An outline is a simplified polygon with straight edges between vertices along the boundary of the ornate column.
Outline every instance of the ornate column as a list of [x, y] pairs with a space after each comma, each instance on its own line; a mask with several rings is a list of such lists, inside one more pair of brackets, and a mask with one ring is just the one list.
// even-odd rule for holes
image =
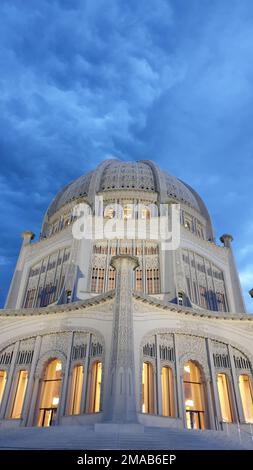
[[13, 276], [4, 308], [20, 308], [19, 302], [20, 292], [20, 287], [24, 265], [25, 260], [25, 256], [28, 249], [29, 251], [29, 246], [34, 238], [35, 234], [30, 231], [24, 231], [22, 235], [23, 240], [19, 255]]
[[237, 421], [241, 422], [242, 423], [245, 421], [241, 398], [239, 390], [239, 385], [234, 362], [233, 353], [231, 345], [228, 345], [228, 351], [231, 368], [232, 382], [234, 392], [235, 402], [234, 407], [237, 417]]
[[211, 380], [210, 385], [212, 390], [214, 401], [213, 405], [214, 413], [214, 420], [216, 429], [220, 430], [220, 423], [222, 419], [221, 414], [220, 405], [217, 386], [217, 379], [214, 364], [213, 357], [212, 344], [210, 339], [206, 337], [206, 346], [208, 359], [210, 370]]
[[211, 377], [209, 380], [207, 377], [206, 382], [206, 394], [207, 406], [208, 420], [210, 428], [215, 430], [216, 428], [216, 426], [214, 414], [214, 409], [212, 395], [212, 384]]
[[175, 359], [175, 373], [176, 391], [176, 395], [177, 401], [176, 399], [177, 407], [176, 417], [177, 417], [183, 420], [184, 418], [185, 413], [184, 406], [184, 397], [183, 388], [181, 382], [180, 367], [179, 363], [178, 346], [178, 339], [175, 333], [173, 336], [174, 349]]
[[31, 426], [35, 425], [35, 421], [38, 417], [38, 395], [40, 383], [40, 376], [37, 374], [35, 374], [34, 378], [33, 391], [32, 395], [26, 424], [27, 426]]
[[230, 274], [232, 287], [232, 291], [234, 303], [235, 313], [245, 313], [246, 310], [243, 298], [241, 286], [234, 257], [231, 244], [233, 240], [232, 236], [228, 234], [223, 234], [220, 238], [220, 240], [229, 251], [229, 255], [228, 257]]
[[20, 341], [16, 341], [13, 352], [12, 359], [9, 371], [7, 373], [7, 380], [5, 388], [4, 393], [3, 399], [1, 405], [0, 419], [9, 418], [8, 414], [10, 405], [11, 395], [13, 380], [15, 379], [14, 375], [15, 367], [17, 356], [19, 349]]
[[157, 412], [158, 415], [162, 415], [162, 396], [161, 377], [161, 372], [160, 349], [160, 339], [158, 334], [155, 335], [156, 349], [156, 384]]
[[39, 355], [41, 345], [42, 337], [37, 335], [34, 347], [33, 357], [31, 367], [29, 374], [28, 384], [27, 386], [24, 403], [23, 405], [23, 409], [22, 416], [23, 414], [22, 425], [26, 426], [28, 422], [29, 418], [29, 413], [34, 385], [35, 379], [35, 370]]
[[92, 343], [92, 333], [89, 333], [86, 346], [86, 356], [84, 366], [83, 381], [83, 385], [82, 389], [83, 391], [81, 399], [81, 414], [86, 412], [87, 403], [88, 395], [88, 374], [89, 370], [90, 354], [89, 356], [91, 341]]
[[71, 333], [68, 339], [68, 350], [66, 364], [62, 379], [62, 388], [61, 390], [59, 406], [57, 410], [56, 417], [56, 422], [57, 424], [61, 423], [61, 420], [65, 413], [66, 406], [67, 402], [67, 393], [69, 382], [71, 359], [72, 348], [74, 340], [74, 332], [71, 332]]
[[107, 381], [107, 387], [105, 395], [104, 418], [106, 422], [119, 423], [137, 423], [136, 393], [135, 388], [135, 375], [134, 354], [132, 300], [133, 271], [139, 264], [137, 258], [129, 255], [118, 255], [111, 258], [111, 264], [116, 270], [116, 295], [114, 308], [113, 329], [112, 327], [113, 334], [112, 338], [111, 351]]

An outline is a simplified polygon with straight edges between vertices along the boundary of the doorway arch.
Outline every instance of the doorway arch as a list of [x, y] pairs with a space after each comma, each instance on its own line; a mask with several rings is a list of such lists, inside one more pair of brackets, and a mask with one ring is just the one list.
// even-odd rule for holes
[[206, 429], [206, 408], [205, 401], [204, 385], [201, 368], [193, 361], [190, 360], [184, 364], [183, 382], [184, 392], [184, 400], [186, 419], [186, 425], [188, 429]]
[[53, 425], [55, 422], [56, 415], [60, 399], [61, 388], [62, 380], [62, 362], [58, 358], [54, 358], [48, 362], [44, 371], [44, 375], [42, 380], [41, 387], [39, 395], [39, 402], [38, 407], [39, 411], [37, 425], [43, 427], [47, 427]]

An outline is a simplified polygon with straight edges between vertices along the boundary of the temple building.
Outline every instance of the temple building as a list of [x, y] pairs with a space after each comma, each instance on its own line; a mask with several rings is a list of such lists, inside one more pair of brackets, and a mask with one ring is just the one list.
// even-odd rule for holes
[[[0, 428], [65, 426], [78, 425], [110, 428], [115, 425], [202, 430], [231, 431], [239, 426], [242, 432], [249, 432], [253, 423], [253, 316], [246, 313], [232, 246], [233, 236], [224, 233], [216, 243], [211, 219], [203, 200], [189, 185], [161, 170], [151, 161], [126, 162], [110, 159], [102, 162], [97, 168], [65, 186], [56, 196], [45, 213], [39, 238], [35, 241], [33, 232], [24, 231], [22, 245], [4, 309], [0, 310]], [[156, 228], [162, 220], [168, 223], [168, 236], [164, 238]], [[175, 245], [170, 241], [173, 236], [173, 219], [178, 225]], [[115, 236], [108, 232], [115, 230]]]

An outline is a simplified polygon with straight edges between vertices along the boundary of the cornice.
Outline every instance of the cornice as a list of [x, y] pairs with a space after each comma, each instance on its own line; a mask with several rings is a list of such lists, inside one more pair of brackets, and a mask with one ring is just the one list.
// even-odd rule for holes
[[13, 310], [14, 309], [4, 309], [0, 310], [0, 317], [12, 317], [23, 316], [28, 317], [28, 316], [56, 314], [68, 312], [72, 312], [90, 307], [107, 302], [109, 300], [113, 299], [115, 295], [115, 291], [113, 290], [106, 293], [95, 296], [84, 300], [62, 305], [57, 305], [49, 306], [41, 308], [25, 308]]
[[253, 321], [253, 315], [249, 314], [241, 313], [235, 314], [227, 312], [219, 312], [202, 309], [195, 310], [191, 308], [182, 307], [176, 304], [172, 303], [165, 304], [154, 297], [139, 293], [134, 292], [133, 295], [135, 299], [151, 306], [161, 309], [171, 311], [178, 313], [182, 315], [187, 315], [202, 318], [209, 318], [219, 320], [226, 320]]
[[[85, 300], [62, 305], [56, 305], [40, 308], [35, 308], [31, 309], [25, 308], [15, 310], [11, 309], [4, 309], [0, 310], [0, 319], [4, 317], [18, 317], [23, 316], [27, 317], [32, 316], [56, 314], [81, 310], [103, 304], [108, 301], [114, 299], [115, 295], [115, 289], [106, 293], [100, 294]], [[165, 304], [154, 297], [137, 292], [133, 292], [133, 298], [136, 300], [155, 308], [166, 310], [170, 312], [175, 312], [181, 315], [185, 315], [200, 318], [206, 318], [218, 320], [249, 321], [253, 321], [253, 315], [242, 313], [235, 314], [227, 312], [219, 312], [202, 309], [200, 310], [190, 308], [182, 307], [176, 304], [172, 303]]]

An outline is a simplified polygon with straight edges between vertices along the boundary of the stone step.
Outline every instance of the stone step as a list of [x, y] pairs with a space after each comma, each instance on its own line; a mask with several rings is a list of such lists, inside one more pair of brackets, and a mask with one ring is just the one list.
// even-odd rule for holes
[[50, 428], [34, 428], [0, 429], [0, 449], [75, 449], [100, 450], [104, 449], [143, 450], [159, 449], [164, 450], [176, 450], [183, 449], [187, 450], [214, 449], [253, 449], [251, 438], [240, 443], [237, 435], [228, 435], [221, 431], [213, 431], [209, 430], [203, 431], [190, 430], [170, 428], [145, 428], [143, 432], [115, 432], [109, 433], [95, 432], [93, 426], [59, 426]]

